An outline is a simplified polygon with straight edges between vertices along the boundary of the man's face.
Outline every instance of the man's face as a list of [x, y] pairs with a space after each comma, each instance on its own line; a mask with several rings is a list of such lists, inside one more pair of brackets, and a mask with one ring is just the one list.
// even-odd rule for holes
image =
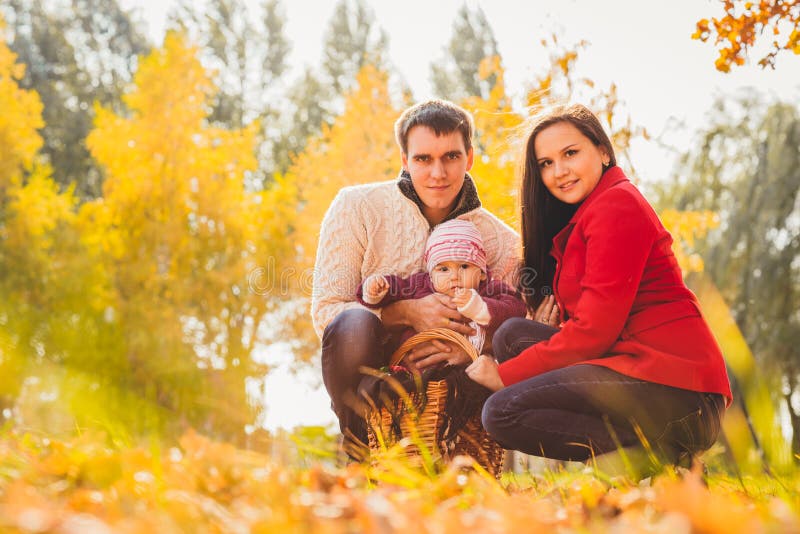
[[426, 126], [419, 125], [412, 128], [408, 133], [407, 153], [401, 155], [403, 168], [410, 174], [413, 186], [423, 204], [423, 214], [432, 225], [439, 224], [455, 206], [456, 198], [461, 190], [466, 172], [473, 166], [473, 150], [466, 151], [462, 135], [458, 130], [437, 136], [434, 131]]

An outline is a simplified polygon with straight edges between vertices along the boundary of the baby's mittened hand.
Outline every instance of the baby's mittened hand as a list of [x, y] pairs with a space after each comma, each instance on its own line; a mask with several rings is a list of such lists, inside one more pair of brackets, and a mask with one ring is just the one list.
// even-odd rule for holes
[[466, 305], [471, 298], [473, 292], [469, 289], [461, 288], [456, 288], [454, 292], [453, 303], [458, 307], [462, 307]]
[[491, 318], [486, 301], [473, 289], [459, 289], [457, 294], [458, 298], [454, 297], [452, 301], [456, 302], [458, 311], [466, 317], [480, 325], [488, 325], [491, 320]]
[[364, 283], [365, 292], [374, 299], [380, 300], [388, 290], [389, 286], [388, 282], [383, 275], [370, 275]]

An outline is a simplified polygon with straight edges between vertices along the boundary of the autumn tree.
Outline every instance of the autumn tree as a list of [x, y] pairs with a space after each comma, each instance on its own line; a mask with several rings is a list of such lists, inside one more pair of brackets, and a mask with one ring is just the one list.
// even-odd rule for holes
[[82, 198], [93, 198], [101, 194], [102, 174], [90, 157], [85, 145], [85, 139], [91, 126], [94, 100], [108, 106], [119, 107], [122, 88], [130, 81], [137, 55], [147, 50], [147, 43], [133, 23], [130, 16], [116, 1], [79, 0], [63, 3], [28, 0], [8, 0], [0, 8], [9, 23], [8, 40], [11, 48], [28, 67], [20, 83], [22, 87], [35, 90], [44, 103], [43, 154], [53, 168], [54, 178], [64, 187], [74, 183], [77, 195]]
[[[0, 45], [0, 95], [3, 112], [0, 116], [0, 144], [3, 156], [0, 160], [0, 187], [4, 193], [13, 185], [21, 183], [23, 174], [32, 168], [36, 154], [43, 145], [42, 139], [38, 132], [44, 125], [41, 115], [43, 106], [39, 97], [34, 91], [19, 87], [25, 72], [25, 65], [17, 62], [17, 55], [1, 40]], [[0, 17], [0, 35], [4, 35], [6, 31], [4, 20]]]
[[344, 112], [336, 118], [332, 126], [325, 128], [321, 136], [311, 139], [305, 150], [296, 161], [287, 175], [287, 179], [295, 183], [302, 208], [297, 227], [304, 258], [304, 267], [311, 267], [316, 254], [316, 236], [322, 217], [339, 189], [345, 186], [391, 179], [398, 175], [400, 163], [398, 149], [394, 137], [393, 125], [401, 110], [394, 105], [390, 97], [388, 83], [388, 74], [371, 65], [366, 65], [356, 77], [356, 84], [346, 97]]
[[733, 65], [743, 65], [751, 48], [760, 39], [768, 39], [764, 34], [771, 34], [773, 38], [769, 51], [757, 63], [763, 68], [769, 67], [774, 69], [777, 54], [784, 51], [800, 54], [800, 0], [722, 0], [724, 14], [721, 18], [702, 19], [696, 23], [696, 31], [691, 37], [705, 42], [713, 38], [720, 54], [715, 62], [716, 69], [728, 73]]
[[169, 15], [169, 26], [185, 33], [189, 39], [200, 47], [200, 56], [204, 66], [214, 72], [214, 82], [218, 89], [212, 100], [213, 110], [209, 118], [212, 122], [232, 128], [240, 128], [256, 119], [262, 118], [270, 106], [269, 95], [275, 95], [274, 85], [282, 78], [288, 67], [287, 60], [291, 47], [284, 29], [285, 17], [279, 0], [266, 0], [260, 3], [257, 8], [251, 8], [241, 0], [210, 0], [204, 3], [182, 2]]
[[[0, 39], [0, 108], [4, 109], [0, 117], [0, 153], [4, 154], [0, 162], [0, 221], [3, 225], [0, 234], [0, 269], [1, 310], [5, 330], [14, 328], [7, 323], [14, 318], [14, 297], [10, 294], [13, 288], [7, 281], [14, 272], [14, 265], [9, 255], [8, 241], [10, 233], [7, 227], [9, 217], [15, 217], [16, 211], [13, 201], [18, 195], [24, 174], [33, 168], [34, 159], [43, 142], [37, 131], [44, 125], [41, 116], [42, 104], [35, 92], [20, 88], [19, 83], [23, 76], [25, 67], [17, 62], [16, 55]], [[4, 354], [0, 367], [0, 408], [5, 409], [12, 405], [20, 387], [24, 363], [19, 344], [4, 332], [0, 337], [0, 346]], [[5, 24], [0, 16], [0, 35], [4, 33]]]
[[476, 182], [483, 206], [515, 228], [519, 226], [518, 186], [517, 173], [522, 145], [520, 141], [522, 133], [520, 128], [524, 121], [523, 115], [513, 109], [511, 98], [507, 95], [504, 78], [504, 70], [497, 55], [484, 59], [480, 64], [478, 75], [481, 80], [493, 79], [491, 90], [485, 98], [478, 96], [468, 97], [463, 102], [464, 107], [472, 113], [475, 121], [475, 157], [471, 174]]
[[309, 139], [321, 135], [324, 128], [332, 124], [336, 116], [342, 113], [346, 94], [355, 87], [357, 74], [368, 63], [384, 68], [387, 54], [387, 36], [377, 25], [372, 11], [360, 0], [341, 0], [335, 7], [324, 34], [323, 55], [319, 68], [307, 66], [288, 84], [284, 93], [278, 98], [271, 114], [264, 118], [265, 137], [269, 140], [267, 157], [271, 160], [273, 174], [283, 174], [287, 172], [293, 161], [303, 151]]
[[275, 131], [275, 140], [270, 147], [272, 160], [275, 172], [280, 173], [287, 172], [292, 163], [293, 158], [302, 153], [309, 139], [322, 133], [323, 127], [332, 123], [335, 117], [333, 98], [330, 88], [319, 74], [307, 66], [295, 81], [290, 84], [286, 93], [283, 108], [277, 117], [272, 117], [266, 125]]
[[481, 7], [473, 9], [464, 4], [459, 10], [453, 23], [450, 40], [445, 49], [442, 57], [431, 63], [431, 80], [436, 94], [443, 98], [455, 101], [460, 101], [468, 97], [490, 98], [490, 93], [498, 81], [494, 74], [484, 75], [478, 70], [481, 63], [485, 58], [499, 57], [497, 42], [493, 31]]
[[630, 174], [635, 176], [635, 169], [629, 155], [630, 140], [635, 137], [648, 135], [644, 129], [635, 125], [630, 116], [625, 113], [614, 84], [605, 89], [596, 87], [593, 81], [576, 75], [576, 66], [581, 52], [587, 43], [581, 42], [568, 46], [561, 45], [555, 35], [540, 41], [549, 52], [550, 63], [537, 75], [526, 90], [523, 110], [518, 110], [507, 92], [501, 60], [498, 56], [489, 57], [480, 62], [477, 72], [478, 80], [492, 80], [491, 89], [486, 96], [471, 96], [460, 102], [474, 115], [476, 127], [476, 157], [471, 173], [477, 182], [483, 204], [514, 227], [518, 227], [518, 173], [529, 122], [538, 112], [555, 104], [572, 101], [583, 101], [597, 113], [609, 133], [619, 160]]
[[613, 82], [606, 88], [598, 87], [594, 81], [576, 74], [577, 66], [581, 52], [588, 44], [585, 40], [568, 45], [561, 43], [557, 35], [553, 34], [539, 42], [549, 53], [549, 63], [546, 69], [537, 75], [526, 94], [525, 103], [528, 110], [533, 115], [550, 106], [567, 102], [582, 102], [595, 112], [608, 133], [614, 147], [618, 163], [626, 169], [626, 173], [635, 180], [637, 176], [636, 167], [630, 153], [631, 141], [635, 138], [649, 139], [649, 135], [646, 129], [637, 125], [625, 110], [624, 102], [619, 98], [617, 86]]
[[251, 421], [256, 403], [247, 395], [246, 382], [257, 379], [267, 370], [250, 356], [260, 338], [260, 319], [278, 297], [267, 298], [250, 288], [251, 274], [271, 257], [280, 266], [290, 250], [285, 227], [291, 220], [291, 191], [276, 185], [256, 194], [245, 190], [244, 177], [256, 169], [254, 150], [258, 123], [232, 130], [208, 126], [208, 103], [215, 90], [208, 73], [196, 58], [197, 50], [186, 45], [180, 34], [168, 33], [163, 47], [142, 59], [134, 80], [134, 89], [123, 97], [128, 110], [123, 116], [100, 106], [88, 144], [92, 154], [108, 173], [103, 198], [85, 205], [79, 214], [91, 230], [90, 238], [102, 251], [102, 261], [110, 275], [110, 322], [121, 330], [120, 354], [127, 366], [124, 388], [157, 405], [164, 415], [155, 422], [168, 428], [188, 424], [231, 438], [241, 436], [245, 424]]
[[336, 94], [343, 94], [357, 83], [356, 77], [363, 67], [368, 64], [385, 67], [388, 39], [386, 33], [376, 24], [373, 11], [361, 0], [338, 0], [324, 36], [324, 42], [322, 66], [326, 79]]
[[274, 156], [282, 142], [282, 126], [278, 125], [285, 103], [286, 74], [288, 70], [288, 56], [291, 46], [285, 32], [285, 14], [280, 0], [263, 0], [256, 5], [250, 5], [241, 0], [209, 0], [202, 3], [183, 1], [169, 13], [168, 27], [183, 32], [191, 41], [199, 46], [201, 62], [213, 73], [213, 80], [218, 89], [211, 99], [212, 110], [209, 119], [213, 124], [230, 128], [240, 128], [256, 119], [260, 125], [258, 153], [259, 170], [251, 179], [251, 185], [262, 187], [270, 182], [275, 172], [286, 170]]
[[273, 154], [278, 168], [282, 173], [287, 171], [293, 159], [301, 153], [310, 139], [322, 135], [325, 128], [332, 125], [336, 117], [342, 114], [345, 106], [345, 98], [358, 84], [357, 78], [362, 68], [370, 64], [382, 70], [386, 70], [388, 39], [385, 33], [377, 24], [372, 10], [361, 0], [339, 0], [325, 30], [321, 64], [319, 69], [305, 68], [289, 87], [286, 96], [285, 108], [276, 122], [281, 131], [280, 138], [274, 145]]
[[733, 101], [718, 100], [709, 116], [709, 122], [692, 145], [698, 148], [686, 151], [676, 178], [663, 186], [660, 202], [682, 210], [711, 210], [719, 216], [719, 227], [695, 245], [702, 256], [706, 271], [717, 284], [761, 369], [776, 379], [773, 402], [784, 407], [792, 423], [795, 454], [800, 452], [800, 412], [797, 401], [800, 391], [800, 374], [795, 349], [800, 343], [800, 324], [796, 311], [800, 306], [800, 231], [797, 224], [800, 213], [800, 117], [795, 106], [781, 103], [765, 103], [756, 95], [750, 94]]
[[399, 175], [400, 159], [392, 126], [402, 110], [392, 102], [389, 89], [389, 74], [367, 63], [357, 75], [355, 85], [346, 96], [343, 113], [336, 118], [331, 126], [324, 126], [321, 134], [310, 139], [303, 152], [299, 154], [284, 178], [296, 188], [298, 212], [294, 228], [298, 255], [292, 292], [300, 299], [292, 320], [287, 322], [287, 338], [299, 339], [303, 344], [295, 351], [300, 358], [307, 359], [318, 349], [318, 342], [309, 321], [310, 284], [320, 226], [323, 216], [339, 189], [345, 186], [392, 179]]
[[[4, 43], [0, 40], [0, 106], [3, 110], [0, 120], [0, 209], [0, 319], [2, 326], [0, 345], [3, 355], [0, 365], [0, 405], [20, 423], [35, 427], [29, 406], [44, 406], [38, 399], [61, 391], [70, 385], [57, 379], [72, 362], [70, 355], [84, 346], [93, 336], [85, 318], [92, 314], [82, 312], [98, 303], [92, 277], [95, 273], [90, 256], [81, 242], [75, 216], [76, 199], [70, 189], [62, 193], [52, 178], [49, 166], [42, 162], [39, 153], [44, 142], [38, 132], [44, 125], [42, 118], [43, 106], [36, 92], [21, 88], [25, 67]], [[24, 403], [26, 395], [33, 403]], [[57, 431], [52, 425], [46, 425], [51, 431]]]

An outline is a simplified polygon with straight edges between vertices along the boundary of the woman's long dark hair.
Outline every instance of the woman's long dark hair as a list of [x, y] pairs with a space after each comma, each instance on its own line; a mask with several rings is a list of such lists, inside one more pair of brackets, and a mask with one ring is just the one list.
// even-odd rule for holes
[[523, 260], [520, 272], [518, 288], [529, 308], [534, 311], [545, 296], [551, 293], [555, 272], [555, 260], [549, 255], [553, 239], [567, 224], [578, 208], [579, 204], [572, 205], [562, 202], [554, 197], [545, 186], [542, 180], [534, 148], [535, 140], [539, 133], [550, 126], [562, 122], [567, 122], [573, 125], [595, 145], [605, 149], [610, 158], [609, 163], [602, 171], [616, 165], [615, 154], [609, 138], [603, 129], [599, 119], [585, 106], [577, 104], [566, 106], [558, 106], [539, 116], [535, 121], [526, 143], [520, 196], [521, 202], [521, 223], [523, 250]]

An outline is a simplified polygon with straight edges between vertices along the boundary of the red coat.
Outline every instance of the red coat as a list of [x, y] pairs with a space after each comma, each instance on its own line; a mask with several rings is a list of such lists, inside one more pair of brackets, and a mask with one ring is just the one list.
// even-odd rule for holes
[[700, 311], [696, 297], [684, 284], [680, 269], [671, 248], [672, 239], [647, 201], [617, 166], [607, 171], [564, 229], [554, 238], [551, 254], [556, 260], [554, 292], [561, 314], [562, 328], [547, 341], [536, 344], [499, 366], [501, 380], [507, 385], [553, 370], [580, 363], [602, 365], [630, 377], [690, 390], [723, 394], [729, 403], [732, 397], [722, 354]]

